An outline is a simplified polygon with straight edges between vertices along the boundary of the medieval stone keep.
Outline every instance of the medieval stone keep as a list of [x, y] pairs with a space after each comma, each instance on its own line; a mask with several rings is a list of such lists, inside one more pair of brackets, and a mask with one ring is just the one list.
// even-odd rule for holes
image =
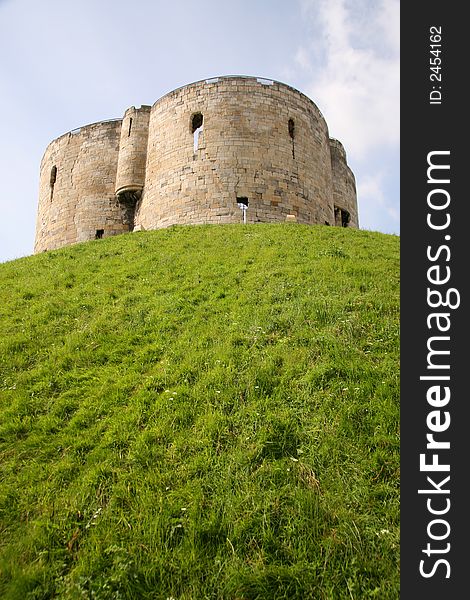
[[339, 141], [329, 138], [327, 125], [320, 111], [310, 99], [290, 86], [270, 80], [250, 77], [228, 76], [199, 81], [167, 93], [152, 106], [130, 107], [123, 118], [91, 124], [72, 131], [51, 142], [45, 152], [40, 169], [40, 191], [36, 231], [35, 252], [58, 248], [73, 243], [134, 231], [160, 228], [178, 224], [284, 222], [358, 227], [357, 201], [354, 175], [347, 164], [345, 150]]

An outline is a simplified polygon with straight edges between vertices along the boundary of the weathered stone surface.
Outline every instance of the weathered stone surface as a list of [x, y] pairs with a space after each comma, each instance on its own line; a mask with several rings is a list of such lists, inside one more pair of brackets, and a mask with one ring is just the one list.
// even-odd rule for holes
[[230, 223], [243, 222], [243, 207], [246, 207], [246, 222], [294, 222], [358, 227], [357, 203], [354, 176], [347, 165], [344, 149], [338, 141], [329, 138], [327, 125], [319, 110], [309, 98], [285, 84], [248, 77], [222, 77], [187, 85], [164, 96], [152, 106], [128, 109], [122, 120], [106, 121], [86, 126], [62, 136], [50, 143], [41, 162], [40, 189], [35, 248], [37, 252], [95, 238], [119, 234], [127, 231], [159, 228], [177, 224]]
[[[330, 147], [333, 182], [333, 194], [335, 210], [335, 219], [344, 220], [349, 218], [347, 226], [358, 227], [358, 216], [355, 179], [354, 175], [347, 164], [346, 155], [345, 151], [341, 143], [335, 139], [330, 139]], [[339, 221], [337, 225], [342, 226]]]

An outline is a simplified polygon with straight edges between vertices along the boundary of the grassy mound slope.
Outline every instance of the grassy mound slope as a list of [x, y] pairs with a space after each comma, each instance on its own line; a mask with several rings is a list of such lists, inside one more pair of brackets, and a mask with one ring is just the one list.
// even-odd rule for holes
[[261, 225], [180, 227], [103, 239], [0, 265], [0, 436], [1, 470], [0, 503], [0, 597], [7, 599], [85, 598], [108, 599], [332, 599], [399, 598], [399, 556], [399, 237], [337, 228]]

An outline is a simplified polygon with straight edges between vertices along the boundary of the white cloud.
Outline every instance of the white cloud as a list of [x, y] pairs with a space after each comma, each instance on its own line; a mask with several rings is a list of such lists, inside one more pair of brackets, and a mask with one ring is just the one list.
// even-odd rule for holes
[[398, 219], [398, 212], [393, 208], [386, 208], [386, 200], [383, 191], [383, 179], [384, 177], [382, 173], [378, 173], [372, 176], [368, 176], [363, 178], [359, 186], [361, 197], [364, 201], [373, 201], [386, 209], [389, 215], [395, 219]]
[[394, 233], [399, 231], [399, 110], [400, 72], [399, 0], [299, 0], [304, 29], [290, 65], [290, 79], [301, 81], [301, 88], [317, 103], [327, 122], [330, 135], [337, 138], [344, 144], [350, 165], [356, 175], [359, 209], [359, 221], [362, 228]]
[[[359, 0], [352, 2], [345, 0], [302, 0], [302, 10], [311, 27], [312, 41], [298, 48], [295, 61], [310, 77], [308, 92], [315, 100], [326, 117], [331, 134], [344, 142], [349, 155], [360, 161], [367, 159], [368, 154], [381, 146], [396, 146], [399, 141], [399, 0], [382, 0], [378, 2]], [[316, 62], [319, 68], [312, 70], [312, 62]], [[322, 61], [317, 60], [322, 53]]]
[[386, 176], [384, 172], [376, 172], [376, 173], [363, 176], [357, 183], [358, 198], [360, 199], [360, 224], [364, 229], [376, 228], [378, 223], [382, 224], [382, 228], [391, 231], [397, 231], [399, 227], [399, 205], [395, 202], [391, 202], [389, 198], [384, 191], [386, 188], [385, 180]]
[[311, 71], [312, 67], [309, 54], [307, 50], [303, 47], [299, 47], [296, 53], [295, 57], [295, 61], [298, 66], [302, 69], [307, 71]]

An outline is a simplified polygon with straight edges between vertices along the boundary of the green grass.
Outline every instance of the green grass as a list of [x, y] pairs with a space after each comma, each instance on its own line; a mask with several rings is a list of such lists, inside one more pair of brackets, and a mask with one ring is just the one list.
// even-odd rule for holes
[[0, 598], [5, 599], [151, 599], [162, 600], [395, 599], [399, 597], [399, 237], [370, 232], [317, 226], [261, 225], [178, 227], [99, 240], [0, 265], [0, 461]]

